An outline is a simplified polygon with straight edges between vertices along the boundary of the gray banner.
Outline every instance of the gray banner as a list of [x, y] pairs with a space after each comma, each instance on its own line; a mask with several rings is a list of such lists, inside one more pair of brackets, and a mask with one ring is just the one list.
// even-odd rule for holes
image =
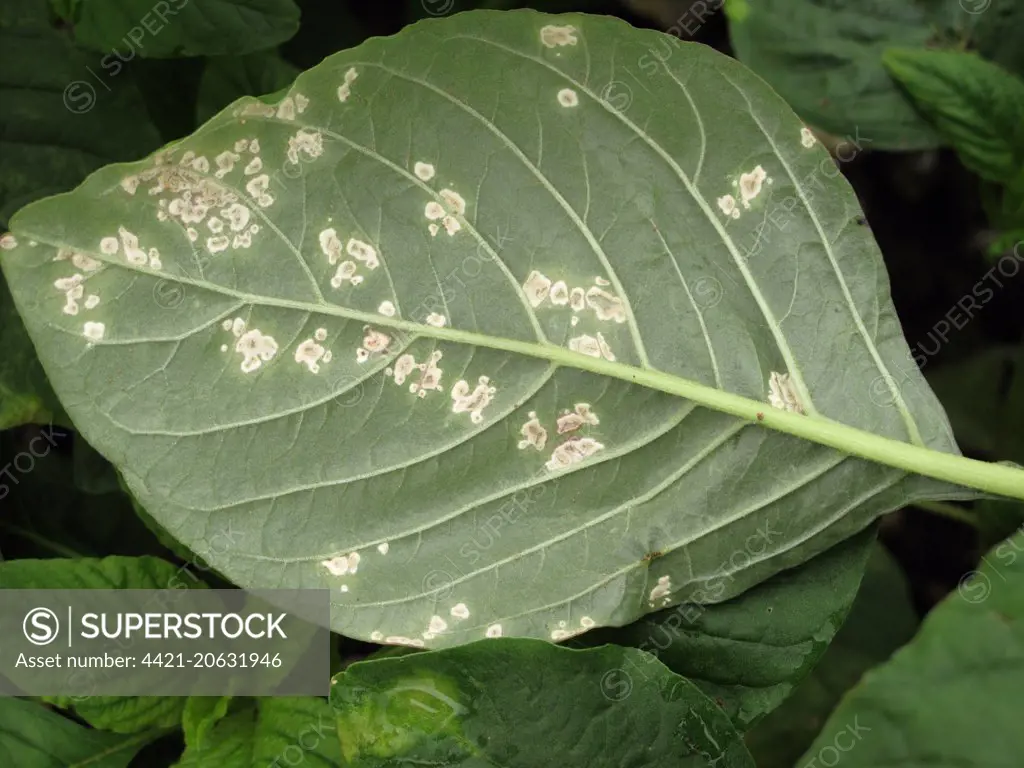
[[330, 685], [330, 590], [224, 590], [202, 589], [136, 590], [50, 590], [0, 590], [0, 695], [58, 696], [219, 695], [269, 696], [328, 695]]

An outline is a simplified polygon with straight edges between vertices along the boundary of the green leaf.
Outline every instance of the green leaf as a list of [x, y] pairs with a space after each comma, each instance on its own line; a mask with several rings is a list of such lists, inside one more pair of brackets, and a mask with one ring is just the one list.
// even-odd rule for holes
[[[865, 145], [873, 149], [922, 149], [936, 146], [941, 142], [935, 131], [910, 105], [882, 66], [883, 51], [894, 46], [921, 48], [931, 43], [940, 31], [969, 26], [975, 19], [963, 11], [958, 0], [939, 0], [925, 3], [906, 0], [760, 0], [736, 4], [744, 10], [730, 12], [730, 39], [738, 58], [770, 83], [807, 123], [834, 135], [864, 137]], [[664, 58], [667, 46], [663, 43], [657, 56]]]
[[187, 748], [194, 749], [202, 749], [209, 732], [226, 716], [230, 704], [232, 700], [232, 696], [190, 696], [184, 706], [181, 721]]
[[566, 649], [543, 641], [506, 639], [478, 641], [459, 648], [356, 663], [334, 679], [330, 701], [336, 710], [345, 764], [357, 768], [399, 765], [504, 766], [511, 768], [557, 764], [565, 768], [604, 767], [684, 768], [713, 765], [719, 768], [753, 768], [753, 761], [726, 715], [688, 681], [672, 672], [650, 655], [634, 649], [607, 646], [585, 650]]
[[[723, 601], [861, 531], [880, 515], [916, 499], [973, 497], [972, 491], [907, 471], [1024, 498], [1024, 472], [961, 458], [941, 409], [912, 361], [888, 294], [884, 265], [846, 181], [817, 171], [830, 160], [780, 98], [736, 61], [697, 45], [636, 88], [626, 114], [601, 97], [604, 87], [663, 36], [607, 17], [472, 12], [413, 25], [392, 38], [374, 38], [303, 73], [276, 107], [248, 98], [152, 159], [103, 169], [77, 190], [19, 211], [1, 264], [57, 392], [88, 441], [120, 470], [132, 492], [162, 526], [241, 587], [325, 586], [334, 592], [334, 630], [364, 640], [447, 647], [495, 634], [564, 639], [595, 625], [622, 625], [691, 597], [722, 560], [767, 525], [779, 532], [762, 555], [731, 564]], [[584, 311], [525, 295], [542, 274], [591, 296]], [[101, 303], [74, 316], [63, 313], [67, 282], [83, 281]], [[791, 206], [783, 238], [762, 229], [769, 212]], [[88, 257], [81, 272], [53, 259], [59, 247]]]
[[985, 58], [1024, 78], [1024, 48], [1019, 44], [1024, 37], [1024, 6], [1017, 0], [971, 0], [971, 5], [981, 9], [972, 39], [975, 46]]
[[299, 27], [299, 10], [292, 0], [171, 0], [155, 3], [150, 0], [108, 0], [102, 3], [90, 2], [75, 3], [66, 18], [74, 27], [75, 39], [79, 44], [107, 54], [100, 61], [100, 66], [107, 69], [138, 56], [154, 58], [212, 55], [238, 55], [273, 47], [293, 36]]
[[964, 165], [989, 181], [1008, 183], [1019, 177], [1024, 166], [1024, 81], [973, 53], [905, 49], [892, 49], [885, 52], [883, 62], [890, 73], [907, 91], [919, 111], [926, 116], [947, 143], [955, 148]]
[[114, 556], [106, 558], [50, 559], [45, 560], [25, 559], [0, 562], [0, 589], [167, 589], [178, 588], [177, 581], [195, 588], [202, 588], [202, 583], [180, 577], [178, 566], [155, 557], [125, 557]]
[[205, 122], [234, 101], [244, 96], [260, 96], [277, 92], [291, 84], [301, 70], [286, 61], [275, 51], [265, 51], [236, 57], [218, 57], [207, 60], [199, 88], [197, 110], [199, 122]]
[[87, 729], [51, 711], [39, 704], [17, 698], [0, 698], [0, 761], [3, 765], [30, 768], [125, 768], [140, 749], [159, 735], [159, 731], [150, 731], [126, 737]]
[[1024, 749], [1024, 734], [1020, 727], [1020, 714], [1024, 709], [1024, 531], [994, 548], [978, 570], [928, 615], [915, 639], [885, 664], [869, 672], [843, 700], [799, 765], [814, 757], [831, 762], [839, 752], [844, 768], [887, 766], [954, 765], [963, 768], [1007, 768], [1018, 765]]
[[91, 696], [87, 697], [42, 697], [45, 701], [63, 709], [71, 709], [79, 718], [95, 728], [118, 733], [136, 733], [154, 728], [176, 728], [180, 723], [186, 702], [186, 698], [151, 696], [132, 697], [124, 696]]
[[[154, 557], [110, 557], [102, 559], [11, 560], [0, 563], [0, 589], [165, 589], [185, 587], [202, 588], [203, 583], [181, 575], [178, 568], [172, 564]], [[54, 697], [47, 699], [60, 707], [69, 707], [86, 722], [97, 728], [123, 733], [134, 733], [147, 728], [173, 726], [179, 722], [185, 703], [185, 699], [154, 696], [133, 697], [117, 696], [93, 696], [85, 699]]]
[[278, 697], [259, 699], [254, 707], [232, 714], [217, 722], [207, 734], [200, 746], [188, 745], [176, 768], [205, 768], [210, 765], [222, 768], [261, 768], [272, 765], [307, 765], [322, 768], [341, 767], [341, 757], [338, 736], [331, 708], [325, 700], [311, 697]]
[[137, 158], [160, 145], [158, 134], [145, 117], [143, 103], [129, 73], [97, 80], [90, 72], [96, 65], [96, 55], [76, 49], [65, 34], [50, 28], [46, 0], [6, 0], [0, 7], [0, 94], [5, 108], [0, 111], [0, 223], [2, 228], [16, 209], [35, 199], [70, 189], [89, 173], [108, 163]]
[[891, 654], [911, 639], [918, 624], [905, 578], [898, 564], [880, 544], [873, 548], [860, 590], [848, 617], [819, 663], [788, 699], [747, 734], [746, 741], [759, 768], [789, 768], [800, 765], [798, 758], [814, 740], [825, 720], [844, 694], [854, 686], [865, 672], [888, 659]]
[[44, 424], [53, 422], [66, 423], [67, 419], [45, 376], [23, 323], [15, 308], [6, 280], [0, 277], [0, 348], [5, 351], [0, 363], [0, 430], [30, 423]]
[[[766, 714], [776, 709], [823, 655], [853, 603], [875, 535], [872, 528], [794, 569], [781, 573], [733, 599], [717, 604], [685, 604], [649, 615], [621, 629], [601, 630], [584, 636], [582, 642], [591, 647], [606, 642], [632, 646], [652, 654], [673, 671], [689, 679], [728, 714], [738, 728], [744, 731]], [[710, 578], [703, 587], [704, 601], [710, 603], [728, 582], [728, 575]]]

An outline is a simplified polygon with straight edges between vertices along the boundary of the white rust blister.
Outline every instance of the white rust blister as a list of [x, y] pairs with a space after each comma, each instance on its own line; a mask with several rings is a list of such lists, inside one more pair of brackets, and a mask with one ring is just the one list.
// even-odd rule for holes
[[654, 607], [656, 603], [660, 600], [662, 605], [666, 605], [672, 601], [670, 597], [672, 589], [671, 579], [669, 575], [662, 575], [656, 584], [649, 593], [648, 601], [650, 606]]
[[385, 299], [378, 307], [378, 313], [387, 317], [393, 317], [396, 313], [396, 308], [393, 302]]
[[726, 194], [726, 195], [719, 197], [716, 201], [719, 208], [724, 215], [729, 216], [735, 219], [740, 217], [740, 212], [735, 199], [732, 194]]
[[568, 88], [564, 88], [558, 91], [557, 98], [560, 105], [567, 108], [570, 108], [578, 106], [579, 102], [578, 94], [573, 90]]
[[593, 309], [599, 320], [612, 320], [617, 323], [624, 323], [626, 319], [625, 306], [620, 298], [596, 286], [593, 286], [587, 290], [585, 298], [588, 306]]
[[769, 379], [769, 388], [768, 401], [773, 407], [790, 412], [804, 414], [804, 408], [801, 398], [788, 373], [771, 372]]
[[518, 449], [523, 450], [532, 447], [538, 451], [542, 451], [546, 445], [547, 439], [547, 430], [543, 427], [538, 418], [536, 412], [531, 411], [528, 415], [528, 421], [524, 423], [520, 430], [523, 439], [518, 442]]
[[579, 463], [606, 447], [603, 444], [592, 438], [586, 437], [572, 437], [556, 447], [544, 466], [550, 471], [558, 471]]
[[806, 148], [813, 148], [817, 141], [813, 133], [808, 127], [805, 126], [801, 128], [800, 134], [802, 146]]
[[360, 556], [356, 551], [347, 555], [339, 555], [324, 561], [320, 563], [332, 576], [341, 576], [349, 574], [356, 574], [360, 558]]
[[483, 410], [491, 403], [496, 392], [496, 387], [492, 386], [488, 377], [481, 375], [476, 386], [471, 390], [469, 383], [464, 380], [460, 380], [452, 387], [451, 394], [453, 402], [452, 413], [463, 413], [468, 412], [473, 423], [477, 424], [483, 421]]
[[560, 280], [551, 285], [549, 297], [553, 305], [560, 306], [568, 305], [570, 296], [568, 287], [565, 281]]
[[295, 135], [289, 138], [286, 155], [290, 163], [294, 165], [299, 163], [300, 159], [312, 160], [321, 156], [324, 150], [322, 134], [318, 131], [308, 131], [299, 129]]
[[430, 391], [439, 391], [443, 390], [441, 383], [443, 371], [437, 364], [443, 358], [443, 353], [439, 350], [434, 350], [425, 363], [416, 366], [421, 372], [419, 379], [410, 385], [409, 391], [421, 398], [425, 398]]
[[441, 204], [436, 201], [430, 201], [425, 205], [424, 214], [427, 219], [434, 221], [443, 219], [446, 216], [444, 208]]
[[493, 624], [488, 626], [485, 632], [485, 636], [488, 638], [498, 638], [502, 637], [503, 631], [501, 624]]
[[598, 425], [600, 421], [589, 403], [576, 403], [572, 412], [567, 411], [556, 420], [557, 430], [558, 434], [563, 434], [574, 431], [585, 425]]
[[523, 290], [530, 305], [535, 308], [539, 306], [548, 297], [552, 284], [551, 280], [537, 270], [531, 271], [523, 285]]
[[451, 607], [450, 611], [450, 615], [457, 620], [464, 620], [470, 617], [470, 612], [465, 603], [459, 603]]
[[761, 191], [763, 185], [766, 181], [770, 182], [766, 172], [762, 166], [758, 165], [755, 169], [747, 173], [741, 175], [739, 181], [739, 189], [741, 197], [741, 203], [745, 209], [750, 209], [750, 201], [757, 197]]
[[5, 250], [12, 250], [17, 247], [18, 243], [16, 237], [11, 233], [5, 233], [0, 239], [0, 249]]
[[238, 339], [235, 345], [235, 351], [242, 355], [241, 370], [246, 373], [251, 373], [260, 368], [263, 362], [267, 362], [275, 356], [278, 350], [278, 346], [275, 340], [257, 329], [252, 329], [242, 334]]
[[434, 327], [441, 328], [445, 326], [447, 322], [445, 316], [438, 313], [430, 313], [425, 320], [426, 324]]
[[461, 223], [454, 216], [448, 215], [442, 220], [442, 224], [446, 232], [449, 236], [452, 236], [461, 230]]
[[379, 261], [377, 252], [375, 248], [369, 244], [360, 240], [351, 237], [346, 244], [346, 253], [366, 265], [368, 269], [373, 270], [379, 266]]
[[545, 47], [551, 48], [565, 46], [573, 46], [577, 45], [578, 39], [576, 35], [577, 31], [575, 27], [570, 25], [561, 26], [559, 25], [545, 25], [540, 30], [540, 40]]
[[429, 181], [435, 176], [435, 169], [433, 165], [429, 163], [420, 161], [414, 164], [414, 173], [421, 181]]
[[396, 361], [392, 372], [396, 385], [403, 385], [406, 379], [417, 367], [414, 356], [410, 354], [402, 354]]
[[127, 230], [125, 227], [121, 226], [118, 230], [125, 256], [126, 261], [133, 266], [145, 266], [148, 260], [146, 252], [139, 247], [139, 241], [136, 235]]
[[315, 339], [311, 338], [303, 341], [297, 347], [294, 356], [295, 361], [306, 366], [311, 373], [319, 373], [319, 363], [324, 356], [326, 350], [322, 345], [318, 344]]
[[466, 210], [466, 204], [464, 198], [458, 193], [453, 190], [445, 188], [441, 190], [439, 194], [447, 204], [451, 212], [457, 215], [463, 215]]
[[93, 322], [89, 321], [84, 323], [83, 330], [83, 335], [92, 342], [102, 340], [105, 333], [105, 324], [101, 322]]

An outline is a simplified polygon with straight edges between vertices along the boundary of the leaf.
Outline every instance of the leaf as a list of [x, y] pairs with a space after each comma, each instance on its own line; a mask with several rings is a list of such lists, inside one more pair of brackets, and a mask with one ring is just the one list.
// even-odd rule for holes
[[95, 169], [112, 162], [133, 159], [160, 146], [159, 136], [144, 117], [142, 101], [129, 74], [95, 81], [89, 74], [97, 58], [75, 48], [64, 34], [50, 28], [46, 0], [5, 0], [0, 9], [0, 86], [4, 107], [0, 114], [0, 227], [4, 226], [15, 210], [35, 199], [68, 190]]
[[0, 278], [0, 349], [5, 350], [0, 365], [0, 430], [30, 423], [46, 424], [56, 420], [60, 423], [65, 423], [67, 418], [46, 378], [21, 319], [16, 310], [5, 279]]
[[175, 0], [154, 3], [150, 0], [109, 0], [103, 3], [76, 2], [64, 18], [74, 26], [75, 38], [79, 44], [107, 54], [100, 61], [100, 67], [107, 69], [138, 56], [156, 58], [213, 55], [238, 55], [273, 47], [293, 36], [299, 27], [299, 10], [292, 0], [206, 0], [202, 2]]
[[138, 697], [118, 696], [62, 697], [51, 696], [42, 698], [57, 707], [73, 710], [76, 716], [96, 729], [129, 734], [156, 728], [165, 729], [177, 727], [181, 720], [185, 705], [186, 699], [178, 697], [144, 696]]
[[[205, 585], [190, 578], [183, 578], [174, 564], [151, 557], [128, 558], [124, 557], [108, 557], [103, 559], [15, 560], [0, 562], [0, 589], [147, 589], [200, 588]], [[156, 696], [129, 697], [125, 696], [93, 696], [85, 698], [50, 697], [46, 700], [64, 708], [70, 708], [83, 720], [96, 728], [123, 733], [134, 733], [151, 728], [164, 728], [176, 725], [182, 716], [185, 700], [180, 698]]]
[[1024, 162], [1024, 81], [973, 53], [905, 49], [892, 49], [885, 52], [883, 62], [890, 73], [908, 92], [918, 110], [927, 117], [946, 142], [955, 148], [964, 165], [989, 181], [1008, 183], [1020, 175]]
[[844, 768], [890, 765], [954, 765], [964, 768], [998, 768], [1018, 765], [1024, 742], [1018, 716], [1024, 709], [1024, 532], [996, 546], [977, 571], [928, 615], [915, 639], [888, 662], [872, 671], [845, 697], [799, 765], [812, 757], [840, 752]]
[[286, 61], [275, 51], [265, 51], [244, 56], [211, 58], [207, 60], [199, 88], [197, 111], [199, 123], [207, 121], [222, 109], [243, 96], [260, 96], [274, 93], [288, 87], [299, 73], [299, 69]]
[[[0, 589], [167, 589], [178, 588], [175, 580], [180, 578], [177, 566], [154, 557], [125, 557], [113, 556], [101, 559], [90, 558], [41, 560], [25, 559], [0, 562]], [[201, 588], [203, 584], [190, 579], [182, 583], [188, 583], [190, 587]]]
[[1019, 43], [1024, 35], [1024, 7], [1016, 0], [978, 0], [975, 5], [983, 8], [983, 13], [979, 14], [978, 21], [972, 37], [974, 45], [985, 58], [1020, 76], [1024, 76], [1024, 50]]
[[357, 768], [398, 765], [505, 766], [512, 768], [552, 764], [552, 755], [564, 767], [683, 768], [712, 765], [722, 768], [753, 768], [753, 761], [727, 717], [690, 682], [676, 675], [651, 656], [640, 651], [608, 645], [589, 650], [572, 650], [536, 640], [482, 640], [459, 648], [356, 663], [332, 680], [331, 702], [336, 711], [345, 765]]
[[183, 713], [181, 720], [187, 747], [193, 749], [201, 749], [210, 731], [226, 716], [230, 704], [232, 700], [232, 696], [190, 696], [184, 704]]
[[125, 768], [140, 749], [159, 735], [155, 730], [126, 737], [87, 729], [51, 711], [37, 703], [10, 697], [0, 698], [0, 762], [5, 765], [29, 768], [75, 768], [79, 766], [93, 768]]
[[[820, 659], [852, 606], [875, 535], [874, 529], [864, 532], [792, 570], [785, 571], [730, 600], [717, 604], [685, 604], [649, 615], [621, 629], [609, 629], [588, 634], [580, 641], [591, 647], [606, 642], [632, 646], [652, 654], [673, 671], [689, 679], [726, 712], [738, 729], [745, 731], [766, 714], [776, 709]], [[711, 577], [703, 586], [704, 602], [710, 603], [727, 582], [728, 577]]]
[[761, 0], [739, 4], [745, 12], [730, 14], [730, 40], [738, 58], [770, 83], [804, 120], [812, 126], [838, 136], [855, 135], [863, 138], [872, 149], [923, 149], [937, 146], [941, 140], [928, 123], [913, 109], [882, 66], [882, 53], [890, 47], [925, 48], [938, 30], [968, 27], [975, 19], [963, 11], [958, 0], [940, 0], [924, 3], [907, 0]]
[[213, 726], [199, 748], [189, 744], [176, 768], [205, 768], [210, 765], [222, 768], [260, 768], [273, 765], [307, 765], [326, 768], [341, 767], [340, 748], [331, 708], [325, 700], [311, 697], [259, 698], [254, 707], [229, 715]]
[[797, 760], [818, 734], [824, 721], [845, 693], [853, 687], [865, 672], [888, 659], [891, 654], [911, 639], [918, 623], [905, 578], [897, 563], [881, 545], [875, 545], [860, 590], [847, 619], [819, 663], [788, 699], [747, 734], [746, 741], [759, 768], [790, 768], [801, 765]]
[[[19, 212], [2, 266], [56, 390], [89, 442], [119, 469], [132, 492], [163, 527], [241, 587], [324, 587], [333, 590], [333, 629], [359, 639], [439, 648], [497, 634], [563, 639], [596, 625], [621, 625], [689, 598], [721, 561], [767, 525], [779, 532], [761, 556], [732, 563], [723, 601], [861, 531], [880, 515], [916, 499], [975, 495], [963, 488], [905, 472], [923, 472], [988, 491], [1024, 496], [1021, 471], [960, 458], [942, 411], [910, 357], [892, 306], [879, 250], [858, 220], [857, 198], [839, 175], [817, 177], [827, 153], [805, 143], [801, 123], [765, 84], [728, 57], [694, 45], [638, 87], [626, 115], [600, 98], [601, 87], [663, 36], [603, 17], [477, 12], [415, 24], [393, 38], [374, 38], [303, 73], [276, 108], [245, 98], [187, 139], [143, 162], [106, 168], [72, 194], [43, 201]], [[536, 271], [590, 293], [592, 306], [577, 313], [548, 299], [533, 308], [521, 285]], [[76, 316], [64, 315], [63, 279], [83, 280], [101, 304]], [[758, 233], [768, 211], [797, 200], [783, 237]], [[768, 405], [770, 383], [802, 401], [805, 415]], [[743, 172], [750, 210], [735, 202], [738, 219], [719, 210]], [[87, 255], [91, 270], [75, 271], [53, 257], [59, 247]], [[601, 333], [617, 360], [588, 347]], [[465, 212], [429, 221], [443, 205]], [[541, 448], [531, 413], [548, 433]]]

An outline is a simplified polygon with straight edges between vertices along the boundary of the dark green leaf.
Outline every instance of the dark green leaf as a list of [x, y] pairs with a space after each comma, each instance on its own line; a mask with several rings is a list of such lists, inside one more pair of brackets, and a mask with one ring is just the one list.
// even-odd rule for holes
[[312, 768], [340, 768], [341, 762], [339, 740], [332, 711], [326, 700], [310, 697], [281, 697], [260, 699], [251, 707], [229, 715], [218, 722], [208, 731], [199, 746], [189, 745], [176, 768], [265, 768], [269, 766], [299, 765]]
[[156, 58], [211, 55], [237, 55], [272, 47], [290, 38], [299, 27], [299, 11], [292, 0], [167, 0], [160, 2], [149, 0], [104, 0], [104, 2], [81, 2], [73, 4], [67, 20], [73, 24], [76, 42], [106, 54], [100, 61], [100, 66], [106, 68], [120, 61], [129, 61], [136, 56]]
[[232, 697], [228, 696], [193, 696], [188, 698], [185, 704], [181, 722], [187, 748], [200, 751], [204, 748], [206, 739], [210, 732], [227, 714]]
[[88, 558], [35, 560], [31, 559], [13, 560], [0, 562], [0, 589], [149, 589], [202, 588], [203, 584], [182, 576], [179, 567], [155, 557], [125, 557], [114, 556], [101, 559]]
[[890, 49], [883, 56], [884, 65], [910, 96], [915, 106], [934, 126], [945, 142], [956, 150], [964, 165], [988, 181], [1008, 183], [1019, 177], [1024, 166], [1024, 81], [973, 53], [934, 50]]
[[336, 710], [345, 763], [353, 768], [382, 768], [395, 765], [498, 766], [513, 768], [558, 765], [562, 768], [753, 768], [753, 761], [726, 715], [690, 682], [672, 672], [652, 656], [635, 649], [610, 646], [576, 651], [534, 639], [482, 640], [457, 648], [356, 663], [334, 679], [330, 701]]
[[933, 0], [924, 3], [910, 0], [745, 0], [730, 5], [730, 37], [738, 58], [770, 83], [807, 123], [832, 135], [861, 137], [870, 149], [919, 149], [937, 146], [941, 141], [931, 126], [915, 111], [883, 68], [881, 60], [884, 50], [896, 46], [924, 48], [945, 30], [972, 25], [974, 17], [964, 12], [958, 0]]
[[911, 639], [918, 624], [904, 576], [898, 564], [881, 545], [875, 545], [859, 591], [847, 619], [820, 661], [786, 701], [751, 730], [746, 737], [746, 742], [755, 758], [758, 768], [792, 768], [820, 731], [823, 724], [844, 693], [851, 689], [865, 672], [889, 658], [892, 653]]
[[140, 749], [159, 735], [159, 731], [150, 731], [128, 736], [89, 730], [37, 703], [15, 698], [0, 698], [0, 764], [13, 768], [119, 768], [125, 768]]
[[[742, 731], [776, 708], [819, 660], [853, 603], [875, 534], [873, 528], [793, 569], [784, 572], [726, 602], [706, 605], [694, 603], [651, 614], [623, 628], [603, 630], [583, 636], [587, 646], [610, 642], [639, 648], [652, 654], [674, 671], [692, 681], [721, 706]], [[703, 600], [711, 604], [729, 579], [728, 569], [704, 582]], [[746, 556], [754, 556], [753, 548], [761, 547], [756, 541]]]
[[1019, 724], [1024, 707], [1024, 531], [994, 548], [977, 571], [928, 614], [915, 639], [885, 664], [869, 672], [843, 700], [798, 765], [817, 759], [820, 766], [841, 759], [842, 768], [875, 768], [882, 766], [956, 766], [960, 768], [1016, 768], [1024, 751], [1024, 731]]

